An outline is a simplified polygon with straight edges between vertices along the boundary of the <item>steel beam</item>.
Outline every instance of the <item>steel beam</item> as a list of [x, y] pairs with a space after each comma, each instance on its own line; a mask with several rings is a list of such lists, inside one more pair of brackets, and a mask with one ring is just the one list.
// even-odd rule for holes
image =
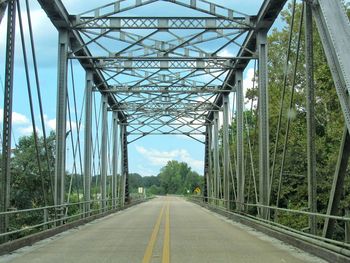
[[[55, 205], [63, 205], [65, 201], [65, 190], [66, 146], [66, 134], [67, 112], [67, 80], [68, 58], [67, 59], [69, 44], [69, 34], [67, 30], [59, 30], [58, 57], [58, 69], [57, 78], [58, 82], [57, 87], [57, 97], [56, 120], [56, 155], [55, 174], [55, 178], [54, 182], [55, 188], [54, 195], [55, 199], [54, 201]], [[63, 207], [59, 208], [58, 216], [63, 218]]]
[[229, 145], [229, 95], [228, 93], [224, 95], [223, 100], [223, 138], [222, 142], [223, 146], [223, 181], [225, 206], [229, 211], [230, 207], [230, 173], [229, 164], [230, 166]]
[[208, 195], [209, 191], [208, 191], [210, 183], [209, 178], [209, 153], [210, 149], [209, 136], [209, 130], [208, 132], [209, 127], [206, 128], [205, 139], [205, 144], [204, 151], [205, 149], [204, 158], [204, 181], [203, 192], [204, 202], [208, 202]]
[[350, 52], [349, 54], [350, 46], [350, 23], [343, 5], [342, 1], [326, 0], [315, 0], [312, 6], [312, 10], [321, 39], [326, 56], [333, 78], [340, 104], [343, 112], [346, 125], [350, 131], [350, 107], [347, 94], [350, 92]]
[[165, 30], [184, 29], [189, 30], [208, 29], [219, 30], [217, 29], [244, 30], [249, 30], [251, 27], [240, 23], [243, 21], [239, 18], [235, 21], [221, 18], [209, 17], [170, 17], [172, 18], [164, 17], [108, 17], [95, 19], [94, 17], [81, 17], [77, 16], [72, 22], [73, 28], [81, 30], [90, 29], [111, 29], [115, 30], [142, 29], [156, 29]]
[[[13, 90], [13, 84], [15, 49], [15, 39], [16, 17], [16, 1], [11, 1], [8, 5], [7, 37], [6, 42], [6, 54], [4, 96], [3, 124], [2, 163], [2, 168], [0, 182], [0, 212], [6, 212], [10, 205], [11, 174], [10, 162], [11, 158], [11, 145], [12, 123]], [[0, 216], [0, 234], [8, 231], [8, 216]], [[0, 238], [0, 243], [7, 241], [7, 237]]]
[[[267, 31], [263, 30], [258, 32], [257, 39], [257, 48], [259, 56], [258, 71], [259, 69], [259, 138], [259, 200], [260, 204], [268, 206], [269, 204], [269, 189], [270, 179], [269, 170], [269, 133], [268, 100], [268, 56]], [[262, 208], [260, 214], [262, 218], [267, 219], [268, 215], [268, 208]]]
[[[337, 215], [339, 210], [339, 206], [341, 198], [344, 188], [344, 181], [346, 174], [349, 159], [350, 155], [350, 137], [349, 132], [346, 127], [344, 130], [337, 162], [336, 169], [333, 179], [333, 182], [329, 199], [327, 211], [327, 215]], [[327, 218], [325, 220], [323, 231], [323, 237], [332, 238], [335, 224], [335, 220]]]
[[113, 138], [113, 144], [112, 163], [112, 200], [113, 208], [116, 208], [118, 195], [117, 191], [118, 187], [118, 145], [119, 147], [118, 138], [118, 120], [117, 113], [113, 112]]
[[85, 203], [84, 208], [84, 215], [88, 217], [90, 212], [91, 184], [91, 178], [92, 156], [92, 95], [93, 75], [91, 71], [86, 71], [86, 88], [85, 111], [85, 116], [84, 139], [84, 199]]
[[[306, 1], [304, 3], [305, 7], [304, 9], [305, 23], [305, 50], [306, 72], [306, 101], [307, 123], [307, 142], [308, 176], [308, 199], [309, 211], [313, 213], [317, 213], [317, 192], [316, 169], [316, 160], [315, 137], [315, 107], [314, 84], [314, 74], [313, 51], [313, 25], [311, 4]], [[317, 225], [316, 216], [309, 216], [309, 221], [310, 233], [316, 235]]]
[[236, 91], [236, 105], [237, 109], [236, 112], [237, 134], [237, 164], [236, 168], [237, 184], [237, 203], [238, 201], [237, 210], [241, 212], [244, 208], [243, 204], [244, 202], [244, 188], [245, 184], [244, 153], [244, 104], [243, 81], [243, 70], [238, 70], [235, 75], [236, 85], [235, 83]]
[[208, 136], [208, 173], [207, 190], [208, 196], [212, 198], [213, 196], [213, 168], [212, 151], [212, 147], [213, 143], [212, 138], [213, 138], [212, 133], [213, 126], [212, 124], [208, 124], [207, 128]]
[[127, 125], [123, 125], [122, 127], [121, 125], [121, 182], [121, 205], [123, 206], [129, 202], [130, 200], [129, 187], [129, 183], [128, 158], [128, 153], [127, 148], [128, 150], [127, 133]]
[[106, 95], [102, 94], [102, 116], [101, 135], [102, 133], [101, 140], [101, 187], [102, 207], [102, 211], [106, 211], [107, 203], [106, 204], [107, 194], [106, 190], [107, 186], [107, 168], [108, 164], [107, 153], [108, 149], [107, 145], [108, 141], [108, 99]]
[[219, 188], [220, 184], [219, 183], [220, 174], [219, 155], [219, 137], [218, 139], [219, 133], [219, 126], [218, 128], [219, 122], [218, 124], [219, 118], [219, 112], [215, 112], [214, 117], [213, 123], [214, 127], [213, 136], [213, 147], [214, 167], [214, 198], [219, 198], [219, 192], [220, 194]]
[[186, 70], [184, 69], [211, 70], [226, 70], [232, 68], [233, 63], [228, 59], [224, 59], [220, 58], [216, 59], [203, 59], [199, 58], [195, 59], [189, 59], [167, 58], [166, 60], [158, 58], [159, 59], [135, 58], [124, 59], [100, 58], [91, 58], [95, 60], [95, 67], [99, 69], [108, 70], [114, 69], [116, 72], [128, 69], [128, 70], [137, 69], [159, 69], [163, 70], [174, 69], [179, 69]]
[[130, 85], [121, 86], [113, 85], [115, 86], [110, 86], [109, 90], [105, 92], [120, 94], [118, 95], [125, 95], [145, 93], [145, 94], [164, 93], [168, 94], [172, 93], [177, 94], [212, 94], [226, 92], [226, 90], [220, 90], [220, 86], [214, 85], [189, 86], [182, 85], [184, 86], [167, 86], [159, 85], [147, 86], [143, 85], [137, 86], [128, 86]]

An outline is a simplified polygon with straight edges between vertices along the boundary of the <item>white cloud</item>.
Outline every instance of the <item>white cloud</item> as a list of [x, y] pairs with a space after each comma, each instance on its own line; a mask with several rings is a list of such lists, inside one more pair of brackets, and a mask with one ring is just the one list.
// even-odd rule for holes
[[[20, 135], [27, 136], [32, 134], [33, 132], [33, 128], [30, 124], [30, 126], [21, 127], [17, 128], [17, 132], [18, 131]], [[40, 134], [41, 134], [41, 132], [37, 127], [36, 129], [37, 133]]]
[[221, 51], [217, 54], [221, 57], [233, 57], [235, 56], [232, 52], [227, 49], [225, 49]]
[[135, 145], [136, 149], [138, 153], [139, 153], [150, 162], [151, 165], [158, 166], [162, 166], [166, 165], [168, 161], [173, 160], [177, 160], [183, 162], [185, 162], [191, 167], [198, 172], [201, 173], [203, 172], [204, 162], [200, 160], [193, 159], [189, 153], [186, 149], [177, 149], [170, 151], [160, 151], [156, 149], [147, 149], [141, 146]]
[[[243, 81], [243, 85], [244, 97], [246, 96], [246, 93], [248, 89], [252, 89], [253, 87], [254, 78], [257, 76], [255, 76], [254, 72], [254, 68], [248, 68], [246, 76]], [[256, 88], [257, 85], [257, 79], [256, 77], [255, 83], [254, 82]]]
[[48, 119], [50, 118], [46, 115], [44, 115], [44, 118], [45, 126], [51, 130], [55, 130], [56, 128], [56, 118], [52, 119]]
[[150, 176], [154, 175], [152, 176], [158, 175], [156, 174], [158, 173], [153, 170], [148, 168], [141, 164], [140, 164], [136, 166], [136, 168], [131, 167], [131, 169], [134, 169], [133, 173], [134, 172], [135, 172], [141, 175], [142, 176]]
[[[12, 124], [15, 125], [25, 125], [30, 123], [29, 119], [24, 115], [20, 113], [14, 112], [12, 114]], [[4, 122], [3, 121], [3, 109], [0, 109], [0, 123]]]
[[[56, 131], [56, 118], [50, 119], [49, 118], [47, 115], [44, 115], [45, 126], [50, 130]], [[75, 131], [76, 131], [78, 126], [76, 122], [72, 121], [71, 123], [72, 125], [72, 130]], [[69, 121], [67, 121], [66, 126], [67, 130], [70, 130], [70, 126]], [[80, 130], [84, 129], [83, 128], [81, 125]]]

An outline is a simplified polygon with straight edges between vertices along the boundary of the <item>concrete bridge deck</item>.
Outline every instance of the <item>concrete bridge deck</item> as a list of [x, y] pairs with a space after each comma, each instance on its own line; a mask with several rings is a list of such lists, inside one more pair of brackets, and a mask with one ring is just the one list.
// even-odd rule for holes
[[33, 246], [24, 248], [16, 251], [10, 255], [0, 257], [0, 262], [26, 263], [57, 262], [98, 262], [103, 263], [112, 262], [135, 263], [166, 263], [171, 262], [175, 263], [236, 262], [267, 262], [271, 263], [290, 262], [326, 262], [322, 260], [260, 233], [240, 224], [232, 222], [201, 207], [177, 197], [160, 197], [150, 201], [136, 206], [50, 238], [37, 243]]

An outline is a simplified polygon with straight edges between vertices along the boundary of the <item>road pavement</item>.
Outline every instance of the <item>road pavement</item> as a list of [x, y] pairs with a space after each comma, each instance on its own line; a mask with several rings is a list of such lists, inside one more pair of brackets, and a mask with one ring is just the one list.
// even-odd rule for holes
[[233, 222], [179, 197], [168, 196], [157, 198], [82, 226], [39, 242], [33, 246], [20, 249], [9, 255], [0, 257], [0, 262], [25, 263], [59, 263], [63, 262], [82, 263], [96, 262], [101, 263], [191, 263], [266, 262], [270, 263], [295, 262], [326, 262], [238, 223]]

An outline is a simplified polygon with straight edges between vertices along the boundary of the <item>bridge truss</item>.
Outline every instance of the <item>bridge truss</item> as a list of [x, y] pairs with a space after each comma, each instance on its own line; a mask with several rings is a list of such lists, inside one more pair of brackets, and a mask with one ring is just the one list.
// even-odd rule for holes
[[[112, 193], [113, 207], [119, 199], [122, 206], [129, 201], [128, 180], [128, 145], [148, 135], [184, 135], [203, 143], [205, 147], [205, 164], [204, 171], [205, 185], [204, 196], [205, 200], [221, 198], [229, 211], [233, 199], [239, 212], [243, 210], [245, 201], [244, 116], [243, 72], [249, 63], [254, 60], [258, 65], [259, 121], [259, 167], [258, 208], [260, 217], [266, 221], [270, 215], [270, 172], [268, 81], [268, 51], [267, 34], [288, 0], [264, 0], [257, 15], [250, 15], [204, 0], [121, 0], [75, 15], [70, 14], [60, 0], [37, 0], [59, 32], [57, 78], [56, 159], [54, 181], [54, 205], [58, 208], [56, 212], [61, 224], [65, 215], [65, 195], [66, 159], [68, 72], [69, 61], [78, 61], [86, 73], [83, 167], [84, 181], [84, 217], [91, 214], [91, 176], [93, 153], [92, 147], [93, 121], [93, 94], [101, 94], [102, 108], [102, 127], [106, 126], [110, 115], [113, 120], [113, 174]], [[316, 234], [316, 192], [315, 150], [314, 100], [312, 46], [312, 16], [316, 22], [333, 76], [345, 119], [346, 128], [329, 204], [328, 215], [336, 215], [349, 152], [350, 108], [347, 95], [350, 90], [350, 53], [345, 51], [349, 49], [350, 29], [348, 19], [339, 1], [329, 0], [305, 1], [306, 61], [308, 100], [308, 171], [309, 225], [311, 234]], [[14, 43], [17, 0], [10, 1], [2, 0], [0, 4], [0, 20], [4, 15], [7, 7], [8, 13], [4, 117], [1, 184], [1, 212], [6, 213], [9, 207], [11, 143], [11, 131]], [[188, 9], [192, 16], [129, 16], [136, 10], [159, 2]], [[232, 172], [231, 155], [229, 147], [230, 96], [234, 92], [237, 129], [236, 170], [235, 187]], [[107, 163], [108, 135], [106, 129], [101, 129], [101, 189], [102, 210], [107, 209]], [[223, 113], [223, 170], [221, 175], [219, 160], [219, 112]], [[323, 237], [331, 237], [335, 217], [329, 216], [326, 220]], [[7, 233], [8, 222], [3, 214], [1, 222], [0, 233]], [[121, 180], [118, 179], [118, 146], [121, 150]], [[336, 33], [340, 27], [344, 34]]]

